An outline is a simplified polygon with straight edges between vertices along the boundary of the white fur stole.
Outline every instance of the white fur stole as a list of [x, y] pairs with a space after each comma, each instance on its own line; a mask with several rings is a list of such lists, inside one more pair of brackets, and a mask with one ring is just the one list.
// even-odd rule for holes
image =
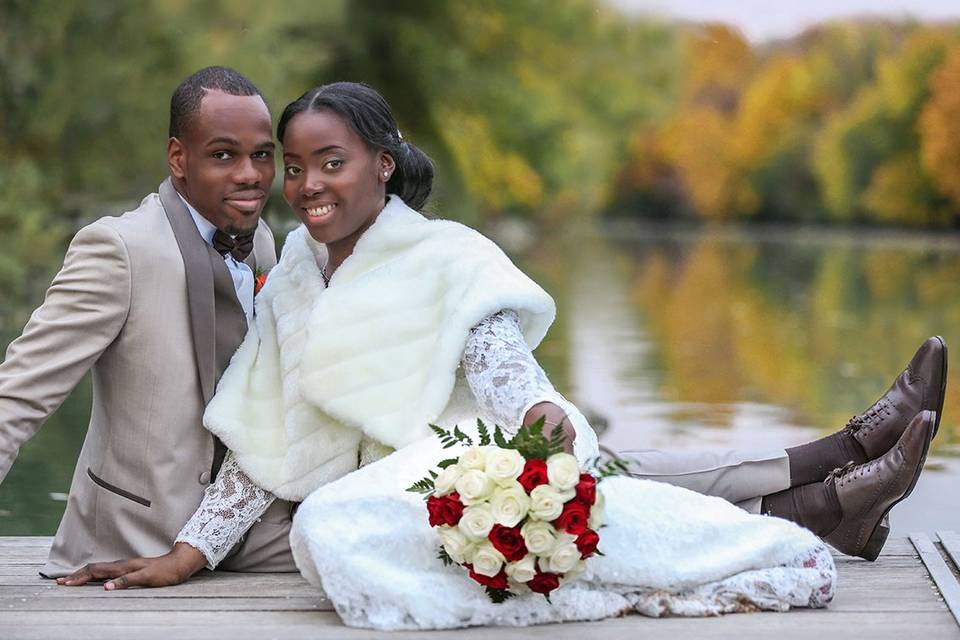
[[496, 245], [468, 227], [449, 221], [427, 219], [392, 195], [373, 225], [361, 236], [352, 255], [335, 272], [329, 288], [324, 287], [318, 264], [326, 264], [326, 247], [315, 242], [301, 225], [288, 235], [281, 257], [255, 301], [256, 319], [221, 379], [203, 423], [233, 451], [242, 469], [260, 486], [284, 499], [300, 500], [315, 489], [357, 468], [358, 448], [363, 435], [397, 449], [431, 434], [427, 425], [441, 416], [451, 401], [457, 370], [471, 328], [488, 316], [506, 308], [517, 312], [528, 344], [536, 348], [555, 317], [555, 306], [549, 295], [514, 266]]

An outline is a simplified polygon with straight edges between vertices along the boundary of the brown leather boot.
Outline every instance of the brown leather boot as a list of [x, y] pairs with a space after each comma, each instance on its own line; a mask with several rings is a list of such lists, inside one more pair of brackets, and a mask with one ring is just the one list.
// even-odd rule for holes
[[877, 558], [889, 533], [889, 527], [885, 523], [885, 517], [892, 507], [910, 495], [918, 479], [930, 445], [937, 415], [930, 411], [923, 411], [914, 417], [897, 442], [888, 452], [876, 459], [859, 465], [850, 464], [833, 472], [824, 482], [828, 484], [833, 483], [842, 512], [841, 521], [835, 529], [822, 538], [842, 553], [872, 560]]
[[894, 446], [913, 417], [922, 410], [936, 411], [935, 435], [944, 399], [947, 365], [947, 350], [942, 337], [931, 337], [917, 351], [906, 368], [894, 381], [888, 391], [865, 412], [852, 418], [843, 429], [815, 441], [787, 449], [790, 463], [791, 488], [822, 481], [830, 470], [841, 467], [850, 461], [861, 463], [878, 458]]
[[849, 434], [861, 445], [869, 460], [879, 457], [895, 445], [908, 423], [920, 411], [931, 411], [936, 413], [933, 435], [937, 433], [944, 400], [947, 371], [947, 348], [942, 337], [936, 336], [927, 339], [915, 354], [906, 368], [895, 380], [887, 392], [863, 413], [850, 419], [843, 432]]

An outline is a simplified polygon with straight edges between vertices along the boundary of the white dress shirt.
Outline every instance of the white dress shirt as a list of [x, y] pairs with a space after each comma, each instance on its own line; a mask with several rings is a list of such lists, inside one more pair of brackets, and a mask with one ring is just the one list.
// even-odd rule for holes
[[[243, 309], [248, 325], [252, 321], [254, 306], [254, 273], [246, 263], [237, 261], [228, 253], [224, 258], [225, 263], [232, 277], [237, 297]], [[201, 236], [208, 245], [213, 246], [213, 237], [217, 229], [210, 221], [205, 218], [181, 195], [180, 197], [191, 214]]]

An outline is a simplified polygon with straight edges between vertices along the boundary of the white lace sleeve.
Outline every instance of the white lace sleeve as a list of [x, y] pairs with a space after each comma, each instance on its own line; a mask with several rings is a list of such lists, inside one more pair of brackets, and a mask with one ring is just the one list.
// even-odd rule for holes
[[208, 561], [207, 568], [214, 569], [260, 516], [265, 512], [276, 497], [259, 487], [238, 467], [232, 452], [228, 452], [215, 481], [207, 487], [199, 507], [177, 536], [176, 542], [185, 542], [200, 551]]
[[504, 310], [488, 317], [474, 327], [465, 347], [462, 363], [466, 379], [481, 408], [487, 413], [497, 419], [499, 425], [507, 429], [518, 429], [528, 408], [538, 402], [551, 399], [556, 393], [543, 370], [535, 359], [523, 336], [517, 314], [511, 310]]

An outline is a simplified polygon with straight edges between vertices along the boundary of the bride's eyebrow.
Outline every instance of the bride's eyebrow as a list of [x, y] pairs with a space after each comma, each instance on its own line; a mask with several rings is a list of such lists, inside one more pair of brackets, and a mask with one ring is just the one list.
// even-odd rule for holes
[[334, 150], [343, 150], [343, 147], [338, 145], [334, 144], [332, 145], [328, 145], [317, 150], [313, 151], [311, 155], [321, 155], [329, 151]]
[[[334, 150], [343, 150], [343, 147], [336, 145], [328, 145], [312, 152], [310, 155], [321, 155], [329, 151]], [[300, 158], [299, 154], [292, 152], [284, 152], [283, 157], [286, 158]]]

